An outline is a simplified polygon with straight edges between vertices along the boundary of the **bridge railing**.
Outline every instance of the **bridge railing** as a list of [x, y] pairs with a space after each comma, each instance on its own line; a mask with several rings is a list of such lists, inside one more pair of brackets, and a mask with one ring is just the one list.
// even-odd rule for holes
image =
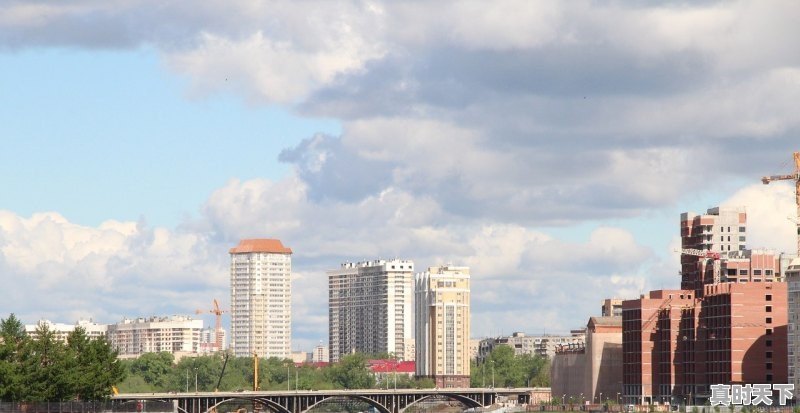
[[112, 401], [82, 402], [78, 401], [58, 402], [0, 402], [0, 413], [118, 413], [150, 413], [173, 412], [173, 404], [167, 401], [147, 400], [142, 401], [122, 403], [118, 401]]

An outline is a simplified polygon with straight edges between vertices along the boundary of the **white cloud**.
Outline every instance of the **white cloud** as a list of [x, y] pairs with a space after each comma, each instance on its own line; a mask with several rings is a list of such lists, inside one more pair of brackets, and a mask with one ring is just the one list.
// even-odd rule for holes
[[[796, 253], [797, 248], [796, 221], [797, 208], [795, 204], [794, 186], [783, 182], [778, 182], [767, 185], [755, 184], [742, 188], [720, 204], [731, 207], [742, 206], [746, 207], [748, 225], [747, 230], [747, 244], [749, 248], [766, 248], [775, 250], [779, 252]], [[775, 173], [782, 173], [785, 171], [775, 171]]]

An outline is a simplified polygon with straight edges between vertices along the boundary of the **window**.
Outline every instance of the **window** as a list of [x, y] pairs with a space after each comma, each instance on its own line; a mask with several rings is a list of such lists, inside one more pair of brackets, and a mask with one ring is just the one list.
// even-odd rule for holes
[[748, 275], [748, 270], [746, 269], [740, 269], [739, 271], [739, 275], [744, 275], [744, 276]]
[[766, 323], [769, 324], [773, 323], [772, 322], [772, 318], [771, 317], [767, 317], [766, 319]]
[[721, 242], [724, 241], [724, 236], [721, 236], [720, 239]]
[[730, 225], [727, 229], [728, 232], [731, 232], [731, 228]]
[[739, 236], [739, 242], [744, 242], [746, 241], [746, 237], [744, 236]]
[[772, 335], [773, 331], [773, 329], [771, 328], [767, 328], [765, 334], [768, 335]]
[[754, 269], [753, 271], [753, 275], [762, 275], [762, 270], [758, 269]]
[[773, 352], [771, 351], [767, 351], [766, 354], [766, 358], [771, 359], [773, 355]]
[[774, 275], [773, 274], [773, 270], [769, 269], [765, 270], [765, 275], [770, 276]]
[[771, 382], [773, 379], [773, 378], [772, 374], [767, 374], [766, 376], [766, 380], [767, 382]]
[[727, 238], [728, 243], [729, 242], [731, 241], [730, 236], [727, 237]]
[[742, 227], [744, 226], [740, 227], [739, 228], [739, 232], [746, 232], [746, 227]]
[[772, 340], [766, 340], [765, 343], [766, 347], [772, 347]]

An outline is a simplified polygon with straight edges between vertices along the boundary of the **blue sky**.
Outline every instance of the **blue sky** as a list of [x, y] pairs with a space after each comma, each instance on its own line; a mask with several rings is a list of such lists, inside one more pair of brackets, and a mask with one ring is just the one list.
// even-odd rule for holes
[[196, 215], [198, 207], [212, 192], [232, 178], [247, 179], [258, 177], [279, 179], [290, 171], [290, 165], [276, 161], [280, 151], [317, 132], [339, 134], [341, 127], [335, 119], [322, 119], [298, 116], [281, 107], [248, 105], [237, 96], [225, 93], [194, 99], [187, 95], [186, 80], [165, 70], [155, 50], [143, 48], [128, 51], [78, 50], [66, 48], [30, 50], [0, 54], [0, 87], [5, 97], [0, 119], [4, 149], [0, 154], [0, 183], [6, 195], [3, 207], [24, 215], [45, 211], [57, 211], [75, 223], [94, 226], [106, 220], [143, 220], [152, 225], [175, 227], [185, 214]]
[[795, 2], [582, 2], [503, 0], [495, 2], [273, 1], [173, 1], [154, 9], [147, 2], [78, 0], [68, 3], [13, 0], [0, 6], [0, 278], [12, 299], [0, 305], [0, 315], [15, 312], [27, 323], [43, 318], [66, 323], [83, 316], [110, 323], [123, 317], [191, 313], [229, 295], [227, 250], [243, 237], [277, 237], [293, 249], [293, 347], [306, 350], [327, 336], [326, 271], [344, 261], [392, 257], [415, 259], [418, 268], [449, 262], [470, 265], [473, 274], [472, 331], [478, 336], [515, 331], [565, 331], [583, 325], [604, 297], [634, 297], [646, 289], [678, 287], [676, 244], [679, 214], [723, 204], [747, 206], [749, 245], [787, 251], [796, 245], [786, 216], [794, 213], [789, 185], [760, 185], [761, 175], [790, 171], [791, 152], [799, 149], [800, 52], [790, 41], [800, 36], [800, 6]]

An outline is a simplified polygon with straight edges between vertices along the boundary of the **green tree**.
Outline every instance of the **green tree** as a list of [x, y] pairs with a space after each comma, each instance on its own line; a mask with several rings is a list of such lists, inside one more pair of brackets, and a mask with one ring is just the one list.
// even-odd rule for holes
[[21, 357], [24, 347], [27, 345], [28, 337], [21, 322], [20, 322], [13, 313], [6, 319], [0, 320], [0, 400], [5, 401], [10, 401], [21, 400], [25, 390], [22, 378]]
[[337, 387], [348, 389], [362, 389], [373, 388], [375, 384], [375, 380], [367, 365], [367, 358], [362, 354], [357, 353], [346, 355], [337, 363], [329, 367], [327, 371], [327, 378]]
[[163, 389], [167, 382], [168, 376], [173, 368], [174, 360], [174, 356], [168, 352], [158, 352], [156, 353], [147, 353], [143, 354], [131, 362], [127, 365], [129, 373], [132, 375], [140, 376], [145, 383], [155, 389]]

